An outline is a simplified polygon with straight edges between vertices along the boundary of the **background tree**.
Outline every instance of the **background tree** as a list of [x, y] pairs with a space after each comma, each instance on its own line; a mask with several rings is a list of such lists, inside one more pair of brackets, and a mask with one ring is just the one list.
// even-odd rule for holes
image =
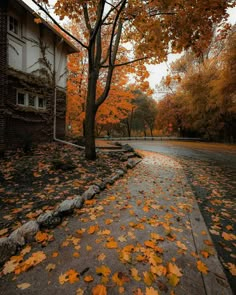
[[[87, 51], [88, 67], [88, 80], [86, 104], [85, 127], [86, 147], [85, 154], [88, 159], [96, 159], [94, 130], [95, 128], [95, 118], [98, 109], [106, 99], [109, 93], [114, 69], [122, 65], [139, 60], [145, 60], [151, 63], [159, 62], [165, 60], [169, 51], [176, 52], [192, 47], [195, 52], [201, 52], [203, 47], [207, 47], [211, 38], [213, 25], [227, 18], [227, 8], [234, 5], [234, 0], [216, 0], [212, 1], [204, 0], [201, 1], [193, 0], [180, 1], [174, 0], [167, 1], [163, 0], [145, 1], [121, 0], [111, 2], [102, 0], [95, 1], [87, 1], [57, 0], [54, 7], [56, 14], [60, 15], [61, 19], [68, 17], [77, 22], [79, 26], [82, 21], [85, 26], [84, 37], [86, 41], [82, 38], [77, 40], [80, 45]], [[125, 42], [131, 42], [133, 47], [133, 54], [127, 54], [129, 61], [125, 63], [121, 63], [117, 62], [124, 51], [119, 52], [120, 44]], [[98, 95], [97, 90], [98, 82], [103, 73], [106, 77], [102, 93]], [[109, 46], [103, 47], [103, 40], [108, 40]], [[49, 3], [47, 0], [39, 0], [39, 2]], [[40, 9], [45, 9], [41, 5]], [[53, 18], [48, 14], [51, 19]]]
[[201, 55], [201, 58], [195, 56], [192, 52], [188, 52], [170, 67], [172, 75], [169, 76], [169, 81], [173, 79], [177, 74], [180, 78], [174, 91], [166, 96], [158, 105], [158, 124], [160, 128], [167, 126], [169, 121], [175, 126], [185, 131], [186, 135], [199, 135], [207, 138], [210, 140], [219, 140], [223, 139], [229, 141], [235, 140], [236, 114], [236, 98], [235, 80], [236, 66], [235, 62], [236, 46], [236, 37], [235, 28], [234, 26], [227, 36], [220, 34], [214, 36], [213, 40], [206, 52]]

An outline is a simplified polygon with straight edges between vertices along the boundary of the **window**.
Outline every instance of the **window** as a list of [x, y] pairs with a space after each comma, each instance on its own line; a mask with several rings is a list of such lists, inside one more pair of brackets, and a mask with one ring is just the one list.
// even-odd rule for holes
[[18, 92], [17, 95], [17, 104], [22, 105], [26, 105], [26, 94], [21, 92]]
[[31, 107], [36, 107], [36, 101], [37, 103], [36, 99], [37, 101], [37, 96], [30, 94], [28, 96], [28, 105]]
[[9, 16], [9, 27], [8, 27], [10, 32], [15, 33], [13, 34], [19, 35], [20, 33], [19, 27], [19, 23], [17, 19], [12, 16]]
[[46, 99], [33, 94], [21, 91], [17, 91], [17, 105], [23, 106], [25, 107], [29, 107], [31, 108], [45, 110], [46, 108]]
[[38, 108], [41, 108], [45, 109], [46, 107], [46, 100], [43, 98], [38, 98]]

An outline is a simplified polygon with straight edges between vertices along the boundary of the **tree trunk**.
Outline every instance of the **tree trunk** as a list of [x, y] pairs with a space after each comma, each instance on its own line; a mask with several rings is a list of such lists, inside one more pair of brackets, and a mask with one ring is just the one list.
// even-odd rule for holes
[[89, 72], [88, 87], [86, 106], [85, 127], [85, 155], [86, 159], [91, 160], [95, 160], [96, 158], [95, 135], [94, 133], [95, 131], [95, 124], [96, 110], [97, 110], [95, 105], [96, 97], [96, 90], [97, 76], [96, 72], [93, 70]]

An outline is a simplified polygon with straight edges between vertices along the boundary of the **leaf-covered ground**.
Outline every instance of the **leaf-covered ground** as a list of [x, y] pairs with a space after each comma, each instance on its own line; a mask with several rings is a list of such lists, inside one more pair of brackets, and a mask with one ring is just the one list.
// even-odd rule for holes
[[34, 219], [43, 211], [53, 208], [64, 199], [70, 199], [84, 192], [90, 185], [100, 181], [112, 175], [116, 169], [124, 165], [113, 155], [99, 154], [97, 161], [85, 161], [84, 152], [72, 147], [59, 144], [45, 144], [39, 146], [33, 150], [31, 154], [27, 155], [20, 151], [16, 153], [8, 154], [4, 159], [0, 159], [0, 237], [7, 235], [13, 230], [18, 227], [27, 220]]
[[17, 294], [24, 290], [24, 294], [83, 294], [87, 295], [120, 294], [148, 295], [167, 294], [173, 295], [192, 294], [205, 294], [210, 290], [213, 295], [219, 290], [220, 294], [231, 294], [217, 260], [213, 245], [197, 208], [193, 193], [187, 181], [182, 167], [175, 161], [168, 157], [146, 153], [145, 159], [123, 179], [117, 181], [115, 185], [102, 193], [94, 200], [86, 201], [83, 210], [77, 210], [73, 216], [69, 217], [56, 229], [45, 232], [39, 232], [36, 237], [36, 242], [27, 246], [17, 255], [12, 257], [2, 268], [2, 277], [0, 283], [0, 292], [6, 295]]

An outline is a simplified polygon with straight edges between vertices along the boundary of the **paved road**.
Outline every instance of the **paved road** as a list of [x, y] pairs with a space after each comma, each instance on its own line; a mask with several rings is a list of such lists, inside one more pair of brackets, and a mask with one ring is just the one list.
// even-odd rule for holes
[[[236, 146], [232, 145], [188, 142], [166, 141], [127, 141], [128, 144], [132, 145], [135, 149], [151, 151], [166, 155], [178, 160], [184, 168], [185, 173], [190, 184], [195, 194], [201, 211], [211, 235], [221, 261], [232, 288], [236, 293], [235, 265], [236, 251], [235, 247], [236, 221]], [[234, 269], [234, 277], [231, 273], [233, 267]]]

